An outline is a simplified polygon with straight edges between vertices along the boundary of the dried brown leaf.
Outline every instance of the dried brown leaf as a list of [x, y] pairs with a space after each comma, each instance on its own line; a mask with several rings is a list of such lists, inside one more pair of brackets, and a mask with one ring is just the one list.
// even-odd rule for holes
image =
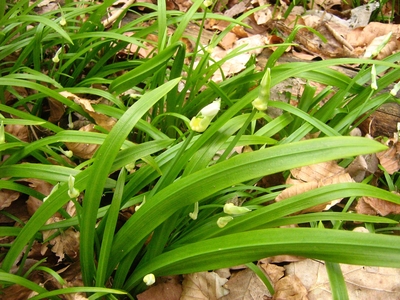
[[21, 193], [12, 190], [0, 189], [0, 210], [2, 210], [7, 207], [9, 207], [12, 203], [14, 201], [18, 199], [20, 194]]
[[[379, 215], [384, 216], [391, 214], [400, 214], [400, 205], [398, 204], [386, 201], [376, 198], [371, 197], [367, 197], [363, 196], [359, 201], [363, 201], [367, 204], [375, 211], [379, 214]], [[356, 208], [357, 212], [362, 213], [357, 210], [357, 209], [357, 205]], [[361, 208], [359, 207], [358, 207], [359, 210]]]
[[[73, 154], [79, 157], [84, 159], [88, 159], [92, 158], [92, 157], [99, 147], [100, 146], [96, 144], [80, 143], [65, 143], [66, 147], [73, 152]], [[80, 128], [79, 131], [97, 132], [98, 131], [94, 130], [94, 126], [93, 124], [89, 124]]]
[[155, 299], [172, 300], [179, 300], [181, 296], [182, 292], [182, 287], [180, 283], [180, 276], [166, 276], [164, 277], [157, 278], [156, 283], [147, 290], [141, 294], [137, 295], [137, 300], [151, 300]]
[[267, 275], [273, 285], [284, 276], [285, 269], [282, 267], [275, 264], [273, 264], [266, 262], [267, 263], [260, 262], [260, 266], [262, 269]]
[[48, 120], [50, 122], [54, 123], [60, 120], [64, 114], [65, 113], [65, 109], [64, 104], [58, 101], [51, 98], [48, 98], [49, 105], [50, 109], [50, 116]]
[[[71, 228], [63, 231], [58, 235], [46, 243], [43, 243], [42, 248], [42, 255], [47, 251], [47, 247], [50, 246], [52, 252], [59, 258], [58, 262], [62, 261], [66, 255], [71, 259], [77, 259], [79, 252], [79, 232], [78, 232]], [[53, 230], [43, 231], [43, 239], [46, 240], [59, 230]], [[51, 217], [45, 224], [50, 224], [55, 223], [61, 221], [61, 219], [57, 217]]]
[[372, 22], [367, 25], [368, 26], [357, 28], [349, 32], [346, 38], [349, 43], [354, 47], [365, 47], [371, 44], [373, 40], [377, 37], [385, 35], [391, 32], [395, 38], [400, 36], [400, 25], [394, 24], [385, 24], [376, 22]]
[[[53, 185], [45, 181], [38, 179], [33, 178], [29, 178], [27, 179], [23, 179], [18, 181], [25, 182], [27, 182], [31, 188], [43, 194], [43, 195], [48, 196], [53, 188]], [[32, 216], [36, 211], [42, 204], [43, 202], [40, 200], [32, 196], [29, 196], [28, 200], [26, 202], [29, 215]]]
[[194, 299], [198, 300], [202, 299], [207, 300], [215, 300], [219, 298], [228, 294], [229, 290], [225, 289], [223, 286], [228, 280], [224, 278], [219, 277], [215, 272], [200, 272], [198, 273], [190, 274], [184, 276], [184, 280], [182, 284], [183, 292], [182, 290], [181, 300], [190, 300]]
[[5, 132], [6, 132], [14, 136], [24, 142], [30, 142], [28, 126], [15, 124], [9, 124], [5, 126], [4, 127]]
[[254, 272], [249, 269], [245, 269], [234, 274], [224, 286], [229, 290], [229, 294], [219, 299], [222, 300], [231, 300], [235, 299], [252, 300], [262, 299], [266, 296], [270, 297], [271, 296], [268, 290], [264, 284], [258, 276]]
[[273, 296], [273, 300], [308, 300], [307, 295], [308, 294], [307, 290], [302, 283], [299, 278], [295, 275], [287, 275], [276, 283], [275, 287], [275, 293]]
[[[370, 267], [357, 266], [341, 264], [341, 267], [350, 299], [365, 299], [390, 300], [399, 299], [400, 291], [400, 287], [398, 283], [398, 278], [400, 274], [400, 270], [392, 268]], [[315, 260], [308, 259], [303, 261], [289, 264], [285, 266], [287, 274], [297, 276], [308, 291], [308, 300], [332, 299], [332, 296], [328, 277], [325, 266], [322, 262], [315, 261]]]
[[73, 101], [78, 104], [95, 120], [96, 124], [100, 126], [109, 131], [110, 131], [117, 121], [113, 118], [97, 112], [93, 109], [92, 104], [93, 102], [96, 103], [95, 101], [88, 100], [66, 91], [64, 91], [60, 92], [60, 94], [65, 97]]
[[[344, 168], [338, 166], [336, 162], [331, 161], [303, 167], [291, 170], [291, 173], [296, 179], [288, 178], [287, 183], [293, 185], [286, 189], [276, 197], [275, 201], [281, 201], [285, 199], [320, 187], [338, 183], [349, 182], [353, 182], [353, 180], [348, 173], [345, 173]], [[299, 212], [299, 213], [312, 212], [327, 210], [341, 201], [343, 199], [336, 199], [326, 204], [322, 204]]]
[[377, 153], [376, 155], [380, 162], [380, 163], [390, 175], [396, 172], [400, 169], [400, 143], [398, 142], [397, 142], [392, 145], [391, 145], [389, 149], [382, 152]]
[[291, 170], [291, 173], [294, 178], [307, 182], [317, 180], [317, 181], [340, 174], [345, 172], [343, 168], [338, 165], [335, 161], [330, 161], [303, 167], [294, 169]]

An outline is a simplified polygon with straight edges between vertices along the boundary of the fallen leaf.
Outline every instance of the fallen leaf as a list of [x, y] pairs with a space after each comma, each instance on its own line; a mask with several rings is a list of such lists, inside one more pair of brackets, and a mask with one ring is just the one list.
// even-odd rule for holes
[[219, 299], [222, 300], [232, 300], [236, 299], [251, 300], [263, 299], [265, 295], [266, 296], [271, 297], [270, 293], [264, 284], [258, 276], [254, 272], [249, 269], [245, 269], [234, 274], [224, 286], [226, 288], [229, 290], [229, 294]]
[[198, 272], [200, 273], [195, 273], [184, 276], [184, 280], [182, 284], [183, 292], [182, 290], [181, 300], [198, 300], [202, 299], [207, 300], [215, 300], [228, 294], [230, 290], [228, 290], [222, 286], [229, 280], [219, 277], [219, 275], [214, 272]]
[[[298, 168], [291, 170], [291, 173], [294, 179], [288, 177], [287, 184], [294, 184], [287, 188], [276, 197], [275, 201], [281, 201], [285, 199], [320, 187], [338, 183], [353, 182], [353, 180], [348, 173], [345, 172], [344, 168], [338, 166], [336, 162], [331, 161]], [[340, 202], [343, 199], [336, 199], [324, 204], [309, 208], [298, 213], [315, 212], [331, 209], [330, 208]]]
[[110, 131], [117, 121], [113, 118], [97, 112], [93, 109], [92, 104], [93, 102], [96, 103], [96, 101], [92, 101], [87, 99], [82, 98], [76, 95], [66, 91], [64, 91], [60, 92], [60, 94], [65, 97], [73, 101], [78, 104], [95, 120], [96, 124], [100, 126], [109, 131]]
[[12, 203], [14, 201], [18, 199], [20, 194], [21, 193], [12, 190], [0, 189], [0, 210], [2, 210], [7, 207], [9, 207]]
[[50, 116], [48, 120], [50, 122], [54, 123], [60, 120], [64, 114], [65, 112], [65, 108], [64, 104], [60, 102], [49, 97], [48, 100], [49, 105], [50, 109]]
[[299, 278], [295, 275], [288, 275], [283, 278], [277, 282], [274, 288], [276, 293], [273, 296], [273, 300], [308, 300], [307, 295], [307, 290], [302, 283]]
[[266, 262], [260, 261], [260, 266], [264, 272], [264, 274], [265, 272], [273, 285], [281, 279], [284, 275], [285, 269], [282, 267], [275, 264], [270, 263]]
[[[371, 299], [380, 300], [392, 300], [399, 299], [400, 295], [400, 287], [398, 283], [398, 279], [400, 274], [400, 270], [393, 268], [368, 267], [340, 264], [343, 273], [349, 295], [349, 299], [360, 300], [367, 300]], [[318, 300], [322, 299], [327, 300], [332, 299], [331, 290], [329, 280], [324, 262], [307, 259], [306, 260], [289, 264], [285, 268], [287, 274], [297, 276], [308, 291], [308, 300]]]
[[180, 276], [166, 276], [164, 277], [157, 278], [156, 283], [149, 288], [149, 289], [142, 293], [137, 295], [137, 300], [151, 300], [155, 299], [172, 300], [177, 300], [181, 299], [182, 289], [180, 282]]
[[[384, 216], [391, 214], [400, 214], [400, 205], [398, 204], [372, 197], [368, 197], [364, 196], [365, 197], [361, 197], [358, 201], [362, 201], [366, 203], [369, 207], [373, 209], [373, 211], [378, 213], [379, 215]], [[357, 207], [358, 205], [357, 203], [356, 210], [359, 213], [365, 213], [360, 211], [359, 211], [362, 206]]]
[[[45, 181], [38, 179], [33, 178], [30, 178], [26, 179], [22, 179], [18, 181], [23, 182], [27, 182], [32, 189], [39, 192], [44, 195], [48, 196], [53, 188], [53, 185]], [[36, 211], [42, 204], [43, 202], [40, 200], [32, 196], [29, 196], [27, 201], [26, 202], [29, 215], [32, 216]]]
[[[73, 154], [79, 157], [84, 159], [88, 159], [92, 158], [94, 154], [100, 146], [98, 144], [78, 143], [65, 143], [66, 147], [73, 152]], [[89, 124], [85, 126], [84, 126], [79, 129], [79, 131], [83, 131], [96, 132], [98, 131], [94, 130], [94, 126], [93, 124]]]
[[389, 149], [382, 152], [377, 153], [376, 155], [379, 160], [380, 163], [385, 170], [391, 175], [396, 172], [400, 169], [400, 144], [397, 140], [395, 143], [391, 145]]
[[[62, 261], [66, 255], [73, 260], [78, 259], [79, 255], [79, 238], [80, 234], [72, 228], [68, 228], [68, 229], [61, 231], [58, 235], [47, 242], [42, 244], [42, 256], [47, 251], [47, 247], [50, 246], [52, 252], [58, 257], [59, 257], [58, 262]], [[48, 230], [43, 232], [43, 239], [46, 240], [59, 231], [55, 229], [53, 230]], [[45, 224], [50, 224], [58, 222], [63, 219], [56, 217], [51, 217]]]
[[5, 126], [4, 127], [5, 132], [6, 132], [14, 136], [24, 142], [30, 142], [28, 126], [15, 124], [9, 124]]

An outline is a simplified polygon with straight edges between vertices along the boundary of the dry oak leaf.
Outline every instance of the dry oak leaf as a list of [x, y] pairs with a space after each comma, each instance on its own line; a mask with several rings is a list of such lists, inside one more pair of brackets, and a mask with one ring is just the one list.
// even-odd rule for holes
[[92, 101], [87, 99], [82, 98], [72, 93], [65, 91], [63, 91], [59, 93], [65, 97], [73, 101], [81, 106], [84, 110], [86, 112], [95, 120], [96, 124], [100, 126], [109, 131], [110, 131], [117, 121], [113, 118], [97, 112], [93, 109], [92, 104], [93, 102], [96, 103], [96, 101]]
[[[358, 213], [375, 215], [377, 213], [382, 216], [385, 216], [391, 214], [400, 214], [400, 205], [398, 204], [372, 197], [368, 197], [364, 196], [358, 200], [358, 202], [356, 206], [356, 210]], [[372, 210], [375, 213], [371, 213], [371, 208]], [[361, 203], [360, 205], [358, 204]]]
[[5, 132], [6, 132], [14, 136], [24, 142], [30, 142], [29, 131], [28, 126], [16, 124], [9, 124], [5, 126], [4, 127]]
[[249, 269], [245, 269], [234, 274], [224, 286], [229, 290], [229, 294], [219, 299], [220, 300], [253, 300], [264, 299], [264, 297], [271, 297], [269, 292], [265, 285], [257, 275], [253, 271]]
[[377, 153], [376, 155], [380, 162], [380, 163], [390, 175], [391, 175], [396, 172], [400, 169], [400, 143], [396, 140], [394, 144], [390, 146], [390, 148], [389, 149], [382, 152]]
[[228, 294], [230, 291], [223, 287], [223, 286], [228, 280], [219, 276], [219, 275], [214, 272], [199, 272], [183, 276], [184, 280], [182, 284], [183, 292], [182, 290], [181, 300], [216, 300]]
[[167, 276], [161, 277], [156, 279], [156, 283], [147, 290], [141, 294], [137, 295], [137, 300], [152, 300], [156, 299], [171, 300], [179, 300], [181, 296], [182, 292], [182, 287], [180, 283], [180, 276]]
[[272, 299], [275, 300], [308, 300], [307, 294], [307, 290], [302, 283], [299, 278], [295, 275], [287, 275], [276, 283], [274, 288], [275, 292]]
[[[26, 179], [22, 179], [18, 181], [23, 182], [27, 182], [32, 189], [39, 192], [45, 196], [48, 196], [52, 190], [54, 186], [51, 184], [43, 180], [33, 178], [30, 178]], [[32, 216], [36, 211], [42, 204], [42, 200], [40, 200], [32, 196], [29, 196], [28, 200], [26, 202], [29, 215]]]
[[396, 38], [400, 37], [400, 25], [396, 24], [386, 24], [375, 22], [371, 22], [366, 26], [357, 28], [353, 30], [348, 33], [346, 38], [349, 43], [354, 47], [365, 47], [371, 44], [373, 40], [377, 37], [385, 35], [392, 32], [392, 36]]
[[[399, 280], [400, 270], [393, 268], [367, 267], [342, 264], [340, 266], [344, 276], [350, 300], [394, 300], [400, 299], [400, 287]], [[329, 280], [324, 263], [309, 259], [303, 261], [289, 264], [285, 266], [287, 274], [297, 276], [308, 291], [308, 300], [319, 300], [321, 299], [328, 300], [332, 299], [332, 297]]]
[[0, 189], [0, 210], [2, 210], [5, 208], [9, 207], [13, 201], [17, 200], [19, 197], [20, 193], [12, 190]]
[[265, 273], [266, 273], [268, 278], [269, 278], [273, 285], [281, 279], [284, 275], [285, 269], [282, 267], [275, 264], [267, 263], [269, 262], [263, 263], [263, 261], [260, 261], [260, 266], [264, 272]]
[[[344, 168], [338, 166], [336, 162], [331, 161], [298, 168], [291, 170], [291, 174], [295, 179], [288, 178], [287, 183], [293, 185], [286, 189], [276, 197], [275, 201], [281, 201], [285, 199], [320, 187], [338, 183], [353, 182], [353, 180], [348, 173], [345, 173]], [[338, 199], [331, 201], [327, 204], [322, 204], [302, 211], [299, 213], [312, 212], [316, 212], [329, 209], [341, 201], [343, 199]]]
[[[79, 254], [79, 239], [80, 233], [71, 228], [63, 231], [58, 235], [46, 243], [43, 243], [41, 251], [43, 256], [46, 252], [48, 244], [51, 246], [51, 250], [58, 258], [59, 256], [58, 262], [62, 261], [66, 255], [71, 259], [77, 259]], [[46, 240], [59, 230], [48, 230], [43, 232], [43, 239]], [[63, 220], [57, 217], [51, 217], [45, 224], [50, 224], [58, 222]]]
[[[96, 144], [80, 143], [67, 143], [66, 141], [65, 146], [70, 150], [77, 156], [84, 159], [88, 159], [92, 158], [94, 154], [100, 146]], [[89, 124], [87, 125], [82, 127], [78, 130], [80, 131], [97, 132], [94, 128], [94, 124]]]

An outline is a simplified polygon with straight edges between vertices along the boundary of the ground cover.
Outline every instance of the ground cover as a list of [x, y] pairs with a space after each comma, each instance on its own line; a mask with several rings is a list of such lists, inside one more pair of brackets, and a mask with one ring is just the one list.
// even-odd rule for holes
[[399, 211], [399, 154], [397, 122], [388, 122], [387, 136], [376, 136], [375, 113], [384, 105], [398, 105], [397, 93], [400, 89], [398, 3], [390, 0], [372, 4], [336, 2], [180, 1], [137, 2], [133, 1], [10, 1], [0, 4], [0, 59], [1, 63], [0, 94], [0, 173], [1, 297], [5, 299], [133, 299], [369, 299], [373, 297], [397, 300], [399, 292], [396, 280], [400, 263], [398, 231]]

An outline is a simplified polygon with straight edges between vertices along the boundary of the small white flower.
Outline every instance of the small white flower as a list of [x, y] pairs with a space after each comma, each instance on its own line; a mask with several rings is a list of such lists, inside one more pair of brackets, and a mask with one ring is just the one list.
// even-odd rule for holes
[[148, 286], [149, 286], [155, 283], [155, 278], [154, 274], [150, 274], [152, 273], [148, 274], [145, 277], [144, 275], [143, 282]]
[[373, 64], [371, 70], [371, 87], [373, 90], [377, 90], [378, 88], [376, 80], [377, 75], [376, 74], [376, 69], [375, 64]]
[[193, 131], [199, 132], [203, 132], [207, 129], [211, 122], [214, 117], [216, 116], [220, 109], [220, 99], [217, 99], [210, 104], [201, 109], [197, 116], [193, 117], [189, 123], [190, 127]]
[[65, 26], [67, 23], [65, 17], [63, 16], [60, 21], [61, 22], [59, 22], [61, 26]]
[[213, 3], [213, 1], [211, 0], [204, 0], [203, 3], [205, 7], [210, 7]]
[[221, 217], [217, 220], [217, 224], [219, 228], [222, 228], [226, 226], [229, 222], [233, 220], [233, 217], [231, 216], [224, 216], [226, 217]]
[[68, 196], [71, 198], [77, 198], [80, 194], [79, 190], [78, 190], [74, 187], [75, 179], [72, 175], [69, 176], [68, 185], [69, 189], [68, 192]]
[[400, 81], [398, 82], [397, 82], [390, 92], [391, 95], [396, 96], [398, 92], [400, 89]]
[[193, 218], [191, 219], [196, 220], [198, 216], [199, 208], [199, 204], [197, 201], [195, 204], [193, 213], [189, 213], [190, 218]]
[[250, 212], [251, 210], [246, 207], [242, 207], [234, 205], [233, 203], [226, 203], [223, 209], [226, 214], [233, 215], [238, 215]]
[[62, 48], [59, 48], [56, 53], [54, 57], [53, 56], [52, 60], [54, 63], [58, 63], [60, 61], [59, 56], [59, 55], [61, 52]]
[[200, 114], [205, 117], [210, 117], [212, 118], [216, 116], [220, 109], [221, 104], [221, 100], [219, 99], [217, 99], [210, 104], [206, 106], [202, 109], [200, 110]]

